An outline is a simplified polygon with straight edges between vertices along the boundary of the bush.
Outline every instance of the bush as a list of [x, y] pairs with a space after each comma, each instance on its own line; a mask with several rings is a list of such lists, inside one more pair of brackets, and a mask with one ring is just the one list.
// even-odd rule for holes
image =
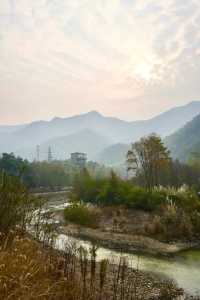
[[82, 204], [73, 204], [69, 206], [64, 210], [64, 216], [65, 220], [82, 226], [95, 228], [98, 227], [99, 216], [98, 212], [93, 209], [89, 208], [86, 206]]
[[11, 229], [15, 229], [16, 225], [20, 226], [21, 230], [25, 230], [27, 223], [29, 223], [31, 217], [31, 213], [36, 207], [36, 198], [31, 198], [27, 190], [18, 178], [6, 175], [4, 172], [0, 176], [1, 177], [0, 184], [0, 231], [4, 233], [8, 233]]
[[191, 216], [191, 220], [194, 230], [194, 232], [197, 233], [195, 234], [199, 236], [200, 234], [200, 213], [197, 211], [193, 211], [195, 212], [192, 212]]
[[129, 208], [134, 209], [138, 209], [146, 211], [153, 211], [157, 210], [161, 207], [170, 204], [174, 204], [189, 214], [196, 210], [200, 212], [200, 202], [196, 194], [190, 189], [179, 189], [179, 190], [172, 188], [156, 188], [150, 192], [142, 187], [136, 186], [130, 181], [126, 181], [119, 178], [116, 174], [112, 172], [110, 178], [98, 179], [93, 178], [85, 171], [81, 175], [77, 177], [74, 183], [74, 188], [72, 198], [78, 201], [106, 206], [119, 205], [123, 205]]
[[190, 213], [196, 210], [200, 212], [200, 201], [197, 195], [193, 189], [186, 187], [188, 186], [184, 186], [178, 189], [173, 188], [163, 188], [163, 187], [156, 190], [157, 191], [164, 194], [167, 200], [167, 203], [175, 205], [180, 208], [181, 208]]
[[151, 211], [155, 209], [164, 202], [166, 198], [164, 193], [159, 191], [155, 191], [149, 192], [143, 188], [135, 186], [131, 182], [123, 180], [118, 177], [112, 172], [110, 178], [101, 179], [97, 179], [91, 178], [87, 172], [81, 175], [83, 176], [76, 179], [74, 186], [74, 190], [71, 196], [71, 200], [81, 201], [85, 203], [90, 203], [107, 206], [118, 205], [124, 205], [130, 208], [146, 210], [147, 211]]
[[126, 203], [129, 208], [140, 209], [146, 211], [152, 211], [156, 209], [162, 204], [166, 202], [166, 198], [164, 194], [160, 192], [156, 191], [149, 192], [142, 188], [138, 187], [132, 187], [128, 196], [127, 197], [127, 201]]
[[164, 239], [168, 241], [176, 239], [190, 239], [193, 235], [195, 229], [192, 223], [191, 217], [190, 215], [185, 213], [182, 209], [177, 207], [174, 205], [164, 205], [166, 206], [162, 206], [161, 212], [161, 216], [154, 216], [152, 223], [145, 228], [147, 233], [153, 236], [155, 235]]

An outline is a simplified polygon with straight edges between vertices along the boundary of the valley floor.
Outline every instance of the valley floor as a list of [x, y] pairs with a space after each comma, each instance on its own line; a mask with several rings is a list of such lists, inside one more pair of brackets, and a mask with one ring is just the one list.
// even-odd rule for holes
[[99, 224], [97, 228], [84, 227], [79, 225], [64, 221], [63, 216], [63, 211], [58, 211], [53, 213], [53, 217], [61, 224], [58, 229], [59, 233], [61, 233], [95, 242], [101, 246], [122, 251], [133, 252], [140, 252], [158, 255], [168, 255], [175, 254], [181, 251], [196, 248], [200, 248], [200, 240], [196, 238], [189, 239], [186, 237], [173, 239], [167, 238], [169, 239], [164, 238], [161, 234], [154, 233], [153, 226], [155, 215], [151, 213], [148, 213], [143, 211], [131, 210], [123, 208], [109, 207], [104, 208], [95, 208], [98, 212], [100, 216]]

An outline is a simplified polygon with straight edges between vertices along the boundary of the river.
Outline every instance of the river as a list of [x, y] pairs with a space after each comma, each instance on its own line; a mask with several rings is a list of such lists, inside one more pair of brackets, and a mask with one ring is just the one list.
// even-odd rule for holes
[[[105, 259], [109, 259], [112, 263], [118, 263], [120, 258], [122, 255], [126, 257], [130, 267], [138, 268], [141, 270], [158, 274], [162, 277], [166, 277], [175, 281], [179, 287], [183, 288], [186, 292], [194, 296], [196, 295], [200, 296], [200, 250], [188, 250], [177, 255], [172, 257], [158, 257], [147, 255], [142, 254], [142, 255], [126, 253], [121, 254], [121, 252], [100, 247], [97, 251], [97, 260]], [[57, 237], [56, 246], [58, 249], [62, 250], [65, 248], [66, 242], [76, 242], [78, 247], [81, 245], [86, 248], [89, 249], [91, 245], [90, 243], [76, 238], [69, 237], [62, 234]]]
[[[200, 250], [187, 250], [171, 257], [159, 257], [148, 255], [142, 254], [138, 256], [138, 254], [123, 253], [123, 256], [126, 256], [129, 263], [130, 267], [138, 268], [143, 271], [152, 272], [156, 273], [163, 277], [166, 277], [175, 281], [179, 287], [184, 289], [188, 293], [194, 296], [196, 295], [200, 296]], [[120, 258], [122, 254], [119, 252], [101, 247], [97, 251], [97, 260], [108, 259], [114, 263], [118, 263]], [[89, 248], [91, 245], [90, 243], [76, 238], [69, 237], [62, 234], [57, 237], [56, 244], [56, 248], [63, 250], [67, 241], [75, 241], [79, 245]], [[61, 209], [68, 205], [65, 197], [65, 201], [61, 200], [56, 203], [52, 203], [48, 205], [52, 210]]]

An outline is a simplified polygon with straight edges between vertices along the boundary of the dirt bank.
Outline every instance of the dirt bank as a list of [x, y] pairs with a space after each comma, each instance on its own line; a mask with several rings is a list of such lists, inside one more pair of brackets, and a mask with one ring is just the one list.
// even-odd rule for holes
[[99, 229], [93, 229], [81, 227], [73, 224], [68, 225], [59, 227], [59, 233], [61, 233], [72, 236], [96, 242], [100, 245], [111, 249], [122, 250], [128, 252], [140, 252], [147, 253], [155, 255], [171, 255], [187, 249], [193, 248], [198, 246], [198, 243], [167, 243], [161, 242], [155, 239], [147, 237], [140, 235], [123, 234], [118, 233], [104, 232]]

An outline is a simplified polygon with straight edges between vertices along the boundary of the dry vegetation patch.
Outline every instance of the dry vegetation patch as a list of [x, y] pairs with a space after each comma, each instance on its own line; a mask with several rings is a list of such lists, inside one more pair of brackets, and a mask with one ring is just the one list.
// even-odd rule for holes
[[60, 300], [83, 300], [87, 299], [96, 300], [103, 300], [110, 299], [115, 300], [164, 299], [162, 295], [168, 295], [166, 299], [176, 299], [176, 295], [181, 295], [183, 292], [175, 287], [173, 283], [167, 283], [151, 276], [127, 267], [126, 259], [122, 258], [117, 266], [109, 263], [107, 260], [103, 260], [99, 263], [96, 262], [96, 248], [94, 245], [89, 252], [82, 248], [78, 248], [72, 244], [66, 245], [66, 251], [62, 252], [58, 252], [52, 249], [44, 249], [42, 245], [28, 237], [24, 237], [12, 234], [1, 243], [0, 258], [0, 299], [23, 300], [41, 299]]

